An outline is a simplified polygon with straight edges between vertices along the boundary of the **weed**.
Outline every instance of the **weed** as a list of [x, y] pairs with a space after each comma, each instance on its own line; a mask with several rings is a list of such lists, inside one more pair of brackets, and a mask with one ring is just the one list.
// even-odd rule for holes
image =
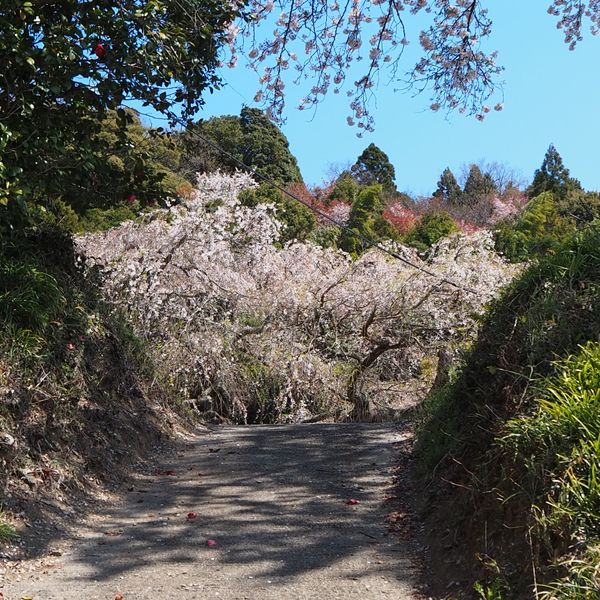
[[0, 510], [0, 543], [8, 543], [16, 541], [19, 537], [19, 536], [14, 527], [14, 526], [7, 521], [6, 516], [2, 510]]

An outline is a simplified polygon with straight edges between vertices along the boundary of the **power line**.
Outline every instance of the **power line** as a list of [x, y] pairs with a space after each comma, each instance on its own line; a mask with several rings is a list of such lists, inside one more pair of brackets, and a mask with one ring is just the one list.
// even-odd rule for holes
[[[351, 228], [345, 224], [335, 219], [328, 214], [294, 194], [270, 178], [260, 173], [255, 169], [249, 166], [213, 141], [195, 131], [187, 130], [187, 134], [197, 138], [231, 160], [244, 170], [248, 172], [263, 182], [267, 183], [285, 195], [303, 205], [314, 213], [333, 224], [342, 230], [351, 231], [353, 235], [359, 237], [361, 240], [416, 270], [458, 289], [468, 292], [472, 294], [477, 294], [476, 290], [471, 289], [456, 283], [446, 278], [442, 277], [423, 267], [416, 264], [397, 253], [385, 247], [375, 240]], [[187, 127], [187, 123], [182, 120], [178, 120], [183, 127]]]

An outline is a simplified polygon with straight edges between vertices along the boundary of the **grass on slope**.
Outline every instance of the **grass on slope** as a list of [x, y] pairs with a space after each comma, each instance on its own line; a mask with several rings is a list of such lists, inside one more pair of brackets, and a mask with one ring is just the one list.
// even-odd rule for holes
[[129, 463], [145, 453], [169, 428], [173, 417], [161, 388], [153, 379], [153, 370], [145, 358], [142, 346], [118, 315], [101, 300], [94, 282], [84, 278], [75, 258], [71, 236], [55, 227], [42, 225], [2, 237], [0, 249], [0, 479], [3, 491], [0, 500], [8, 509], [31, 506], [36, 502], [18, 500], [46, 495], [68, 497], [65, 491], [89, 486], [91, 482], [117, 477]]
[[568, 241], [553, 255], [528, 268], [487, 313], [479, 337], [450, 385], [427, 399], [419, 446], [422, 471], [443, 482], [452, 482], [439, 495], [432, 515], [453, 505], [465, 508], [456, 518], [456, 527], [464, 538], [463, 549], [473, 561], [477, 552], [483, 565], [498, 561], [499, 571], [479, 593], [482, 598], [500, 578], [511, 582], [510, 591], [497, 597], [531, 597], [532, 590], [555, 589], [547, 598], [600, 598], [600, 575], [597, 568], [600, 514], [599, 490], [597, 481], [600, 456], [598, 396], [600, 321], [600, 226], [594, 224]]

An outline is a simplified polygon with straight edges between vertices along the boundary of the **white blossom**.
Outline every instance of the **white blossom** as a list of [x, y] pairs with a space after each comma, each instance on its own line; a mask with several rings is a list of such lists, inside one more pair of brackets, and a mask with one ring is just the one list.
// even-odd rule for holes
[[[189, 398], [209, 398], [216, 412], [237, 420], [262, 419], [256, 398], [270, 395], [271, 411], [280, 421], [335, 409], [347, 401], [352, 373], [359, 372], [353, 391], [367, 394], [374, 402], [388, 399], [398, 382], [414, 376], [424, 351], [433, 352], [442, 345], [464, 341], [475, 333], [475, 316], [516, 271], [495, 254], [489, 233], [453, 237], [439, 242], [427, 263], [419, 259], [414, 250], [394, 244], [388, 247], [404, 260], [394, 258], [379, 249], [371, 249], [354, 262], [343, 252], [296, 241], [279, 248], [276, 244], [281, 229], [274, 206], [243, 207], [236, 198], [240, 191], [257, 185], [249, 175], [228, 176], [218, 173], [199, 176], [196, 192], [190, 200], [102, 233], [79, 237], [78, 246], [89, 268], [101, 269], [106, 297], [130, 317], [138, 334], [146, 339], [155, 363], [167, 381]], [[366, 360], [376, 348], [389, 347], [372, 365]]]

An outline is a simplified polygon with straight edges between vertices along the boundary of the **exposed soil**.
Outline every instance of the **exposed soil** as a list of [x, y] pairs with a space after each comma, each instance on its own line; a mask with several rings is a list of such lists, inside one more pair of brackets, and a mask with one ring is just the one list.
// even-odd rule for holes
[[190, 438], [175, 452], [162, 457], [159, 464], [141, 469], [109, 498], [95, 500], [65, 538], [49, 547], [50, 555], [22, 560], [5, 560], [4, 598], [11, 600], [28, 596], [36, 600], [112, 599], [121, 595], [126, 599], [222, 598], [226, 599], [391, 598], [399, 600], [420, 598], [417, 588], [419, 574], [414, 524], [410, 516], [410, 488], [403, 487], [408, 475], [398, 465], [398, 453], [411, 434], [401, 425], [364, 423], [231, 427], [218, 427]]

